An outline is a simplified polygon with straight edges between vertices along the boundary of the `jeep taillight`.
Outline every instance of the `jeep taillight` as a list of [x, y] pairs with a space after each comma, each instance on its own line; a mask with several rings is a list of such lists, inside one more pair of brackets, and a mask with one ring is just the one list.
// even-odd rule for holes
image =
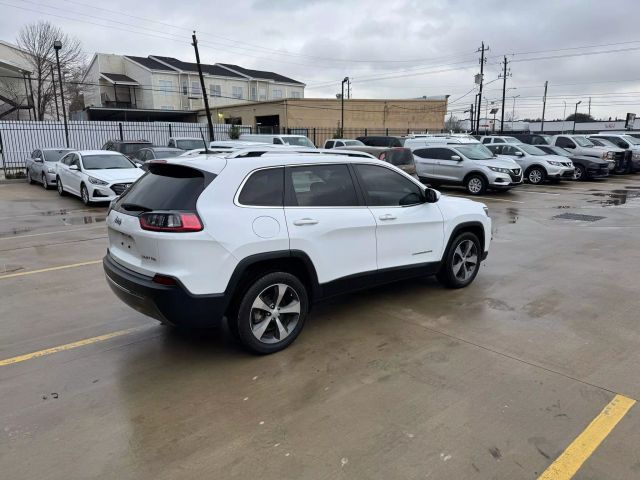
[[140, 227], [144, 230], [166, 232], [194, 232], [203, 230], [203, 226], [197, 214], [190, 212], [152, 211], [141, 214], [139, 218]]

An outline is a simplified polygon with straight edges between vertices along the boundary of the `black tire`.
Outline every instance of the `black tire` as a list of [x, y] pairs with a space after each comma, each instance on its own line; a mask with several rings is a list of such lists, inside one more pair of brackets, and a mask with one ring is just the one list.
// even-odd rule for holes
[[43, 172], [41, 179], [42, 185], [45, 190], [49, 190], [49, 186], [46, 177], [46, 176]]
[[[229, 318], [229, 328], [232, 333], [237, 336], [244, 347], [255, 353], [262, 354], [269, 354], [282, 350], [291, 344], [298, 336], [304, 325], [308, 311], [308, 296], [306, 288], [296, 276], [286, 272], [272, 272], [259, 277], [249, 285], [242, 297], [234, 318]], [[276, 297], [282, 288], [278, 285], [285, 285], [279, 308]], [[288, 335], [281, 339], [281, 331], [277, 326], [281, 324]], [[254, 305], [260, 302], [272, 310], [263, 309]], [[280, 310], [289, 309], [296, 310], [300, 312], [280, 313]], [[255, 327], [262, 324], [267, 326], [261, 330]]]
[[28, 184], [32, 184], [31, 185], [35, 183], [31, 176], [30, 170], [27, 167], [26, 172], [26, 182], [27, 180]]
[[576, 164], [575, 167], [575, 180], [578, 181], [584, 181], [588, 179], [588, 175], [586, 170], [584, 166]]
[[487, 189], [487, 181], [482, 175], [478, 174], [472, 174], [465, 179], [465, 187], [468, 193], [475, 195], [481, 195], [485, 193]]
[[528, 182], [534, 185], [539, 185], [545, 182], [547, 176], [546, 172], [543, 167], [535, 166], [527, 170], [526, 177]]
[[[480, 242], [477, 236], [470, 232], [465, 232], [458, 235], [451, 244], [445, 256], [440, 270], [436, 276], [439, 282], [446, 287], [455, 289], [466, 287], [475, 279], [480, 267], [482, 251]], [[469, 244], [473, 246], [471, 250], [464, 251]], [[461, 260], [463, 264], [456, 272], [457, 265], [459, 265]], [[475, 265], [471, 265], [473, 258], [475, 253]], [[467, 255], [461, 257], [460, 252]]]
[[57, 176], [56, 179], [56, 183], [57, 191], [60, 196], [65, 196], [66, 194], [66, 193], [62, 184], [61, 180], [59, 176]]
[[88, 190], [83, 182], [81, 185], [80, 191], [82, 202], [87, 206], [91, 205], [92, 203], [90, 199]]

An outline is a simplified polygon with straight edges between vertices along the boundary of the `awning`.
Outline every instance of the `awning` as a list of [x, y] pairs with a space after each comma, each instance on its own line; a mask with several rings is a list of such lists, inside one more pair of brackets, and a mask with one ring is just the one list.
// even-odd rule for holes
[[139, 83], [133, 79], [127, 76], [122, 74], [108, 73], [101, 72], [100, 74], [101, 78], [114, 85], [137, 86], [139, 86]]

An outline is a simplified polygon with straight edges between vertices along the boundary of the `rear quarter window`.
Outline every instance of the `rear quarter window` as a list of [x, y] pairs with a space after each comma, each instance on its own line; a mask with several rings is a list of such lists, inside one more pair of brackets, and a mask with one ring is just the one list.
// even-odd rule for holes
[[267, 206], [282, 207], [284, 198], [284, 168], [271, 168], [253, 172], [244, 185], [238, 197], [238, 201], [241, 205], [252, 206]]

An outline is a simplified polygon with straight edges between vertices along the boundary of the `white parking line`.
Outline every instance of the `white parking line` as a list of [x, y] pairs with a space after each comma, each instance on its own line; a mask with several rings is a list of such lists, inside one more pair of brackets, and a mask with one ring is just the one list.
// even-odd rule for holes
[[458, 195], [447, 193], [444, 195], [462, 198], [465, 198], [473, 200], [478, 199], [482, 199], [498, 201], [513, 203], [523, 204], [526, 202], [504, 199], [491, 197], [477, 196], [469, 197], [461, 195]]
[[522, 189], [517, 191], [520, 193], [525, 193], [536, 194], [549, 195], [558, 196], [561, 194], [559, 193], [546, 192], [538, 191], [530, 191], [526, 189]]
[[64, 230], [60, 230], [33, 234], [29, 234], [14, 236], [8, 236], [0, 237], [0, 241], [5, 240], [10, 240], [31, 237], [41, 236], [62, 233], [82, 231], [86, 231], [98, 229], [103, 229], [106, 227], [103, 225], [99, 226], [95, 226], [86, 228], [81, 228]]

